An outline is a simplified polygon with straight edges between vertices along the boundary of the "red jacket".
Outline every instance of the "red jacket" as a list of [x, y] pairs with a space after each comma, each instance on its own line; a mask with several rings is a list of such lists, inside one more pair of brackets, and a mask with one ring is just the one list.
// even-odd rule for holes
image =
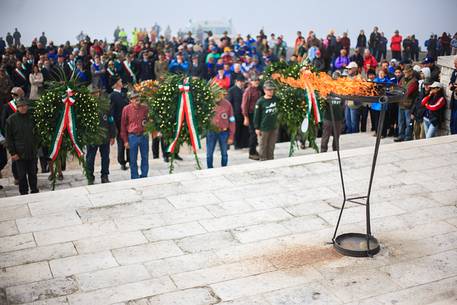
[[[376, 69], [378, 63], [373, 55], [368, 56], [370, 57], [364, 57], [363, 66], [364, 69], [366, 73], [367, 72], [369, 68]], [[368, 64], [371, 67], [367, 68]]]
[[229, 130], [229, 139], [233, 141], [235, 132], [235, 119], [232, 106], [230, 102], [225, 99], [221, 99], [216, 105], [213, 118], [212, 119], [212, 124], [216, 129], [220, 131], [224, 131]]
[[242, 103], [241, 108], [243, 116], [247, 116], [251, 113], [255, 113], [254, 112], [255, 105], [257, 101], [262, 95], [261, 89], [250, 86], [244, 91], [244, 93], [242, 99]]
[[393, 35], [391, 39], [391, 51], [401, 51], [402, 36], [400, 35]]
[[213, 78], [212, 83], [216, 83], [217, 84], [222, 88], [226, 90], [228, 90], [230, 87], [230, 77], [224, 76], [223, 78], [219, 78], [219, 76], [218, 75]]

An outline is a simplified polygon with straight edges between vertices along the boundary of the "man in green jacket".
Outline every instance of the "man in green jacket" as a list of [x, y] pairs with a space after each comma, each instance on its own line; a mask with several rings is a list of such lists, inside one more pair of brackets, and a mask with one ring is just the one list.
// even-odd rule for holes
[[278, 132], [277, 113], [277, 104], [278, 100], [276, 96], [274, 96], [275, 84], [271, 81], [265, 81], [264, 88], [265, 95], [257, 100], [254, 112], [254, 125], [255, 131], [259, 140], [259, 159], [262, 161], [274, 159], [274, 150]]
[[28, 105], [26, 101], [22, 99], [16, 100], [17, 111], [8, 118], [6, 122], [6, 134], [7, 148], [11, 156], [11, 159], [16, 162], [19, 184], [19, 191], [22, 196], [28, 194], [30, 186], [31, 193], [38, 193], [39, 191], [37, 185], [37, 142], [35, 132], [35, 126], [32, 116], [28, 111]]

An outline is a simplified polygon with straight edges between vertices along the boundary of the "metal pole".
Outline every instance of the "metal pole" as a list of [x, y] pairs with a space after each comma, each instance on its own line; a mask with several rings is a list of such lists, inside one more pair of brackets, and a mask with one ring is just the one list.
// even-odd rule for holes
[[342, 188], [343, 196], [343, 200], [342, 207], [340, 211], [336, 227], [332, 239], [333, 244], [337, 233], [340, 222], [345, 205], [346, 201], [346, 196], [344, 179], [343, 175], [340, 155], [340, 151], [339, 138], [337, 137], [336, 126], [334, 114], [333, 105], [341, 105], [341, 99], [336, 97], [333, 97], [328, 100], [328, 105], [330, 109], [330, 113], [332, 122], [333, 138], [335, 139], [337, 150], [336, 149], [337, 154], [339, 169]]
[[377, 130], [377, 134], [374, 154], [373, 157], [371, 170], [366, 201], [366, 216], [367, 238], [367, 252], [369, 252], [370, 248], [369, 242], [371, 237], [371, 232], [370, 209], [370, 198], [375, 169], [379, 150], [383, 127], [386, 110], [388, 104], [388, 100], [387, 96], [383, 96], [385, 97], [380, 98], [381, 108], [380, 117], [379, 115]]

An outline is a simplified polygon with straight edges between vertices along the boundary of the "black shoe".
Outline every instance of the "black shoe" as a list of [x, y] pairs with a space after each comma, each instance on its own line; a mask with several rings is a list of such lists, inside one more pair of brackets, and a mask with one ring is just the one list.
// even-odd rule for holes
[[174, 157], [175, 160], [183, 161], [182, 157], [180, 157], [177, 153]]
[[169, 158], [170, 157], [166, 156], [164, 157], [163, 158], [164, 162], [168, 163], [169, 162]]
[[259, 160], [259, 158], [260, 160], [259, 155], [255, 154], [254, 155], [250, 154], [249, 157], [249, 159], [255, 160]]
[[153, 159], [158, 159], [160, 157], [155, 155], [154, 154]]
[[108, 176], [103, 176], [101, 177], [101, 181], [102, 185], [104, 183], [110, 183], [109, 178], [108, 180]]
[[0, 186], [0, 190], [4, 188], [1, 184]]
[[127, 166], [124, 164], [121, 165], [121, 170], [126, 171], [127, 170]]
[[57, 178], [60, 182], [61, 181], [65, 179], [64, 178], [63, 174], [59, 174]]
[[37, 188], [36, 190], [32, 190], [31, 193], [31, 194], [38, 193], [39, 193], [39, 191]]
[[401, 138], [400, 138], [396, 138], [395, 137], [394, 142], [401, 142], [405, 140]]

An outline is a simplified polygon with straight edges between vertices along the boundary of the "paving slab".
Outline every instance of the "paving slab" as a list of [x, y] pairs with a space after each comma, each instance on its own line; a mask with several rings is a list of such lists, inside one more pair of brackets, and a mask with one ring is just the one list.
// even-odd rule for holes
[[[82, 186], [20, 197], [0, 198], [0, 302], [12, 305], [211, 305], [293, 305], [297, 304], [362, 305], [395, 305], [457, 304], [457, 179], [455, 159], [457, 135], [391, 144], [384, 140], [380, 150], [380, 161], [375, 176], [372, 200], [372, 231], [381, 242], [381, 252], [372, 258], [352, 258], [339, 255], [330, 244], [342, 201], [342, 195], [335, 153], [313, 154], [306, 150], [302, 155], [265, 162], [246, 162], [246, 151], [231, 151], [231, 167], [191, 172], [193, 157], [183, 153], [185, 161], [177, 164], [177, 174], [160, 176], [166, 169], [160, 160], [152, 160], [157, 176], [135, 181], [125, 180], [104, 185]], [[373, 147], [361, 147], [359, 142], [373, 145], [374, 139], [357, 135], [341, 137], [352, 148], [341, 151], [342, 162], [347, 174], [348, 194], [360, 195], [365, 193]], [[365, 228], [365, 208], [349, 203], [343, 213], [340, 232], [363, 232]], [[58, 187], [78, 186], [83, 181], [75, 174], [66, 174], [67, 181]], [[128, 179], [128, 173], [114, 170], [113, 177]], [[277, 156], [287, 155], [287, 145], [280, 144]], [[443, 157], [433, 167], [429, 164], [437, 154]]]

